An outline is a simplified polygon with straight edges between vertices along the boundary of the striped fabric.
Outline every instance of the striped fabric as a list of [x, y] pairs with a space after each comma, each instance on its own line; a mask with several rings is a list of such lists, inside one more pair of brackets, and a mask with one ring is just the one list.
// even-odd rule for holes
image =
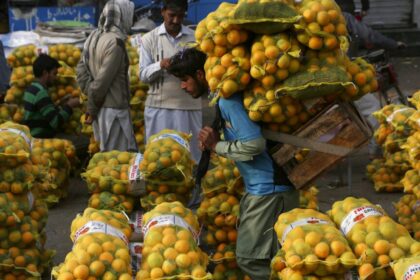
[[26, 90], [23, 97], [24, 105], [24, 124], [28, 126], [33, 137], [40, 138], [52, 138], [58, 130], [64, 121], [68, 120], [72, 114], [72, 110], [69, 106], [65, 105], [61, 108], [54, 105], [46, 89], [38, 82], [33, 82]]

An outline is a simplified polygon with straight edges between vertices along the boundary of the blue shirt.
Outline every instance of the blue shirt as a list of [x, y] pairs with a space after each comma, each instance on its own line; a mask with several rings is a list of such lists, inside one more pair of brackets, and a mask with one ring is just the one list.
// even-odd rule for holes
[[[245, 142], [263, 137], [260, 126], [256, 123], [250, 120], [246, 111], [243, 105], [242, 94], [237, 93], [228, 99], [221, 98], [219, 101], [219, 105], [222, 117], [225, 122], [224, 129], [224, 136], [226, 141], [236, 141]], [[264, 152], [252, 158], [254, 159], [247, 161], [234, 161], [239, 170], [243, 178], [247, 192], [254, 195], [266, 195], [281, 192], [288, 191], [293, 187], [282, 185], [274, 185], [274, 173], [273, 162], [267, 151]]]

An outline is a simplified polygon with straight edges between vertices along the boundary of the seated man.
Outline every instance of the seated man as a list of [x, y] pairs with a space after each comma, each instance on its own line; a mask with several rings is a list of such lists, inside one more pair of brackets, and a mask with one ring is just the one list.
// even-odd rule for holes
[[33, 62], [33, 72], [36, 80], [25, 90], [23, 98], [24, 104], [24, 124], [28, 126], [33, 137], [40, 138], [54, 138], [65, 121], [69, 119], [73, 111], [72, 109], [80, 105], [78, 98], [70, 98], [62, 107], [55, 106], [51, 98], [48, 93], [48, 88], [52, 86], [56, 78], [58, 68], [61, 67], [58, 61], [47, 55], [42, 54]]

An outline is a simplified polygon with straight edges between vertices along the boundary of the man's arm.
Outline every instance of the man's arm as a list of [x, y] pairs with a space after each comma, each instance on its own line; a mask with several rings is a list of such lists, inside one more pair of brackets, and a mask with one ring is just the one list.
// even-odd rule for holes
[[100, 66], [99, 70], [95, 78], [90, 84], [88, 92], [88, 112], [94, 117], [97, 115], [100, 108], [104, 102], [106, 95], [120, 68], [120, 64], [124, 61], [125, 46], [123, 40], [116, 39], [111, 41], [104, 52], [104, 57], [103, 62]]
[[235, 161], [247, 161], [252, 160], [254, 156], [261, 154], [265, 150], [266, 146], [266, 141], [263, 137], [244, 142], [238, 141], [228, 142], [230, 141], [219, 141], [216, 145], [214, 150], [218, 154], [224, 157], [231, 159]]
[[150, 83], [157, 79], [162, 74], [163, 70], [161, 66], [161, 62], [152, 57], [151, 44], [149, 39], [148, 41], [145, 37], [140, 47], [140, 61], [139, 66], [140, 80], [146, 83]]
[[253, 159], [253, 157], [260, 154], [266, 150], [266, 140], [262, 135], [260, 126], [254, 122], [250, 120], [242, 104], [232, 104], [228, 109], [225, 117], [237, 134], [238, 140], [232, 141], [220, 141], [218, 133], [209, 127], [206, 127], [201, 130], [198, 138], [205, 148], [210, 149], [223, 156], [236, 161], [248, 161]]

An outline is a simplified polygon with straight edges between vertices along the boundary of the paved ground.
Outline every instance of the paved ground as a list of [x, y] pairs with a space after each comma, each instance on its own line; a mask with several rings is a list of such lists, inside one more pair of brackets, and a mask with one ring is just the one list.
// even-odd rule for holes
[[[396, 202], [403, 194], [381, 194], [375, 193], [371, 184], [365, 177], [365, 167], [368, 162], [367, 149], [363, 148], [356, 154], [347, 160], [337, 166], [318, 180], [318, 184], [320, 191], [319, 196], [320, 208], [324, 211], [330, 209], [333, 202], [349, 196], [365, 197], [374, 203], [382, 205], [390, 215], [394, 215], [394, 211], [392, 206], [392, 202]], [[69, 236], [70, 226], [72, 219], [86, 207], [89, 196], [85, 185], [79, 178], [72, 178], [69, 189], [69, 196], [65, 199], [57, 206], [49, 211], [49, 217], [47, 227], [47, 247], [51, 249], [55, 249], [57, 253], [54, 259], [55, 264], [58, 264], [64, 260], [66, 254], [70, 251], [72, 246]], [[399, 74], [399, 79], [401, 87], [406, 95], [411, 95], [415, 90], [420, 89], [419, 68], [420, 62], [420, 58], [398, 58], [393, 60], [396, 69]], [[210, 123], [212, 109], [206, 109], [204, 113], [204, 123]], [[340, 181], [340, 176], [343, 177], [343, 185], [336, 187], [331, 187], [332, 183]], [[349, 178], [353, 181], [350, 187], [346, 183]], [[349, 164], [351, 167], [351, 173], [347, 176]]]

